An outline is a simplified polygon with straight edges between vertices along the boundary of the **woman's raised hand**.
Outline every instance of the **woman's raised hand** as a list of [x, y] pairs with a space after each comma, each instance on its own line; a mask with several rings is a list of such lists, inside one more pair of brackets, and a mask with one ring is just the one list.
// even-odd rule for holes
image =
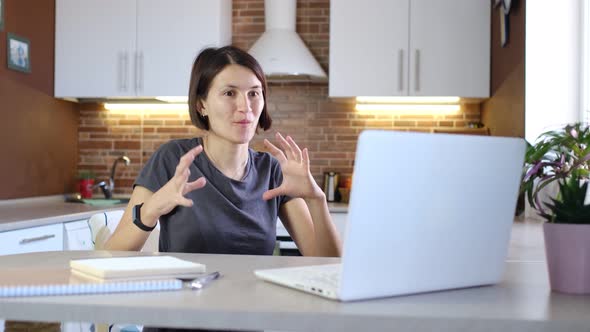
[[202, 177], [192, 182], [188, 182], [190, 174], [190, 167], [196, 156], [203, 152], [203, 147], [200, 145], [189, 151], [181, 157], [175, 171], [174, 175], [166, 184], [153, 194], [149, 200], [149, 211], [157, 218], [168, 213], [177, 206], [182, 206], [189, 207], [193, 205], [193, 201], [185, 197], [186, 194], [194, 190], [204, 187], [206, 183], [206, 179]]
[[263, 199], [268, 200], [280, 195], [287, 195], [292, 197], [309, 198], [307, 199], [317, 198], [321, 198], [325, 195], [315, 181], [310, 171], [310, 161], [307, 147], [302, 150], [289, 135], [285, 139], [280, 133], [276, 133], [276, 138], [282, 150], [277, 147], [265, 138], [264, 143], [268, 150], [279, 162], [281, 166], [283, 175], [283, 181], [280, 186], [271, 190], [267, 191], [263, 194]]

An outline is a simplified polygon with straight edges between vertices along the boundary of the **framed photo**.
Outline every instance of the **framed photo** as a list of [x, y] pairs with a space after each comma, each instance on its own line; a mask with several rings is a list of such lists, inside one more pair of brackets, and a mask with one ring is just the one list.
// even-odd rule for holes
[[8, 68], [19, 71], [29, 73], [31, 72], [30, 59], [30, 43], [28, 39], [20, 37], [10, 33], [7, 33], [7, 58]]
[[0, 31], [3, 31], [4, 29], [4, 0], [0, 0]]

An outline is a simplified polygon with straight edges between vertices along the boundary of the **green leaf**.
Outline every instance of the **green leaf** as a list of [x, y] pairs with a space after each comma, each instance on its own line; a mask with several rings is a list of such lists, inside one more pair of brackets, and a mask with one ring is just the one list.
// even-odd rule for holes
[[[590, 127], [586, 123], [577, 123], [569, 124], [559, 129], [545, 132], [532, 144], [527, 145], [523, 170], [523, 177], [521, 184], [521, 192], [525, 193], [530, 205], [539, 211], [539, 214], [549, 222], [564, 223], [577, 223], [590, 224], [590, 205], [584, 205], [590, 174], [590, 160], [586, 160], [590, 152]], [[542, 203], [546, 208], [541, 210], [542, 206], [538, 206], [538, 198], [543, 189], [557, 180], [559, 192], [557, 197], [551, 198], [549, 202]], [[537, 163], [544, 166], [527, 178], [524, 177]]]

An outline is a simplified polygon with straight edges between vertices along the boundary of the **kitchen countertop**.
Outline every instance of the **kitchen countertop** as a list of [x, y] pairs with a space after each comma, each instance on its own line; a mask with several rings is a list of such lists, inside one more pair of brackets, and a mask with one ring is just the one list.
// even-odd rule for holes
[[64, 196], [60, 195], [48, 196], [0, 201], [0, 232], [27, 228], [79, 220], [88, 218], [98, 211], [102, 211], [125, 208], [126, 204], [121, 204], [109, 206], [92, 206], [80, 203], [68, 203], [64, 201]]
[[[8, 200], [0, 200], [0, 232], [66, 222], [84, 219], [88, 218], [98, 211], [104, 211], [125, 208], [126, 204], [121, 204], [109, 206], [91, 206], [86, 204], [76, 203], [68, 203], [64, 201], [64, 196], [60, 195], [50, 196]], [[343, 203], [328, 203], [330, 212], [337, 213], [347, 213], [348, 209], [348, 205]]]
[[328, 205], [329, 211], [332, 213], [348, 213], [348, 204], [344, 203], [334, 202], [329, 202]]

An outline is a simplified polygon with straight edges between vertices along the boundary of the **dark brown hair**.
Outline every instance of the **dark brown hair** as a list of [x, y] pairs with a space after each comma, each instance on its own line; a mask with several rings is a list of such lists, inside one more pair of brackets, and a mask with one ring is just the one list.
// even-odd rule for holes
[[207, 48], [201, 51], [195, 60], [192, 69], [190, 81], [188, 99], [189, 113], [193, 124], [198, 128], [206, 130], [210, 129], [208, 117], [202, 115], [201, 111], [202, 105], [202, 101], [206, 99], [213, 80], [225, 67], [231, 64], [237, 64], [250, 69], [256, 76], [262, 85], [262, 91], [264, 104], [259, 121], [258, 126], [264, 130], [268, 130], [271, 126], [272, 120], [267, 110], [266, 99], [267, 83], [261, 67], [257, 61], [248, 53], [234, 46], [227, 46], [219, 48]]

